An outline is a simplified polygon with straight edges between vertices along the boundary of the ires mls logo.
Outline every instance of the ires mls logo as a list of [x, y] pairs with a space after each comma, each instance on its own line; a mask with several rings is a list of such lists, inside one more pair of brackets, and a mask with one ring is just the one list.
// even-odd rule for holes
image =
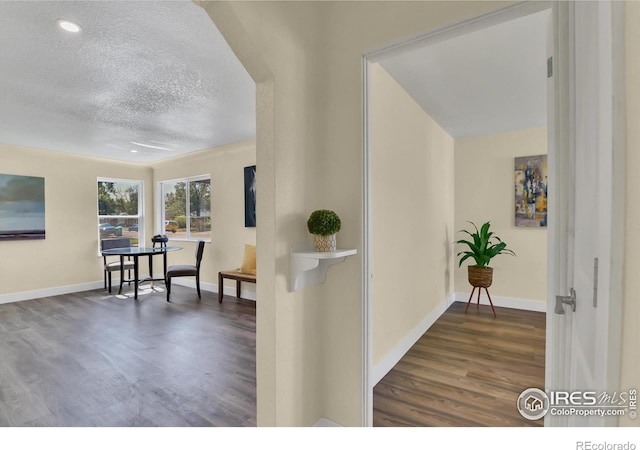
[[528, 388], [521, 393], [517, 401], [517, 408], [521, 415], [530, 420], [536, 420], [544, 417], [547, 413], [558, 416], [596, 416], [600, 417], [611, 416], [622, 416], [628, 413], [629, 419], [635, 419], [637, 415], [637, 392], [634, 388], [627, 391], [610, 393], [604, 392], [599, 393], [595, 391], [553, 391], [545, 392], [537, 388]]
[[549, 398], [545, 392], [537, 388], [528, 388], [521, 393], [517, 401], [517, 406], [518, 410], [523, 417], [530, 420], [537, 420], [545, 416], [549, 410], [550, 404]]

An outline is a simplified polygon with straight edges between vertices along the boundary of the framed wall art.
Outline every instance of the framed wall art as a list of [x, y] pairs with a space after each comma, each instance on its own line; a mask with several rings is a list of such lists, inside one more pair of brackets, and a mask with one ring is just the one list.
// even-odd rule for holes
[[245, 207], [245, 227], [256, 227], [256, 165], [244, 167], [244, 185]]
[[515, 225], [521, 227], [547, 227], [547, 205], [548, 183], [547, 155], [534, 155], [536, 156], [515, 157]]
[[0, 240], [45, 239], [45, 179], [40, 177], [0, 174]]

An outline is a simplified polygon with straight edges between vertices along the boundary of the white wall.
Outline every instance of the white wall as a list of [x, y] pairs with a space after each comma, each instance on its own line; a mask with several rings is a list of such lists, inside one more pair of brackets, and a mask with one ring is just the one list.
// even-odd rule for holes
[[[211, 242], [206, 244], [201, 267], [201, 282], [206, 283], [217, 284], [217, 275], [219, 271], [239, 268], [242, 263], [245, 244], [256, 244], [256, 228], [244, 228], [244, 167], [256, 164], [255, 141], [250, 140], [205, 150], [166, 160], [153, 164], [153, 185], [156, 191], [155, 199], [161, 198], [159, 182], [180, 178], [209, 174], [211, 178], [212, 225]], [[170, 244], [184, 247], [183, 251], [168, 253], [168, 264], [193, 264], [195, 248], [194, 242], [172, 240]], [[248, 296], [255, 296], [255, 285], [243, 282], [242, 291], [251, 292]], [[232, 280], [226, 280], [229, 286], [236, 286]], [[157, 233], [159, 229], [157, 222], [154, 227]], [[157, 212], [160, 204], [156, 202], [155, 207]]]
[[[492, 260], [491, 265], [494, 269], [493, 283], [489, 290], [492, 296], [540, 301], [542, 311], [546, 300], [547, 234], [546, 228], [515, 227], [514, 214], [514, 157], [538, 155], [547, 153], [547, 128], [533, 128], [455, 140], [455, 240], [468, 236], [457, 231], [473, 227], [465, 221], [472, 221], [478, 226], [487, 221], [491, 221], [491, 228], [518, 256], [500, 255]], [[465, 261], [460, 269], [456, 257], [455, 266], [455, 291], [469, 295], [471, 288], [467, 279], [467, 267], [472, 260]], [[455, 253], [464, 250], [463, 246], [455, 245]], [[480, 302], [488, 303], [483, 293]]]
[[[86, 157], [9, 145], [0, 145], [0, 173], [45, 177], [45, 215], [46, 239], [29, 241], [2, 241], [0, 264], [0, 301], [9, 301], [40, 296], [66, 289], [87, 288], [87, 284], [99, 282], [103, 279], [102, 258], [98, 256], [97, 207], [97, 177], [143, 180], [144, 186], [145, 213], [152, 211], [152, 173], [150, 168], [137, 164], [120, 163], [103, 159]], [[144, 226], [148, 239], [151, 235], [152, 224], [148, 220]], [[37, 291], [33, 296], [28, 291]]]
[[[471, 18], [507, 6], [509, 2], [198, 2], [208, 13], [257, 84], [257, 152], [260, 226], [258, 230], [258, 270], [266, 279], [258, 284], [257, 325], [258, 425], [311, 425], [323, 416], [342, 425], [361, 425], [363, 420], [361, 404], [364, 393], [362, 371], [362, 222], [362, 55], [376, 48]], [[321, 207], [333, 208], [342, 218], [343, 227], [339, 235], [341, 246], [359, 248], [359, 255], [329, 269], [325, 284], [300, 291], [288, 292], [289, 251], [294, 244], [307, 237], [305, 221], [309, 212]]]
[[370, 86], [372, 172], [373, 268], [373, 344], [374, 364], [378, 364], [451, 295], [453, 288], [453, 259], [451, 241], [453, 234], [454, 202], [454, 141], [406, 92], [380, 65], [374, 64], [371, 71]]

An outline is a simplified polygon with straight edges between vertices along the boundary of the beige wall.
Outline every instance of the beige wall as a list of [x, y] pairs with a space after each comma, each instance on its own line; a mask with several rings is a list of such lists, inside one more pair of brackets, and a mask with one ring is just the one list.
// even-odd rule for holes
[[453, 235], [454, 193], [454, 141], [406, 92], [381, 66], [372, 65], [370, 90], [372, 172], [373, 268], [373, 346], [374, 364], [378, 363], [406, 337], [419, 324], [451, 295], [453, 288], [453, 257], [450, 243]]
[[[146, 214], [152, 211], [152, 173], [150, 168], [136, 164], [119, 163], [103, 159], [83, 157], [68, 154], [0, 144], [0, 173], [45, 177], [45, 215], [46, 239], [30, 241], [3, 241], [0, 262], [0, 295], [83, 284], [102, 280], [102, 258], [98, 257], [97, 211], [97, 177], [106, 177], [139, 180], [144, 182]], [[152, 223], [148, 220], [145, 225], [148, 240], [152, 233]]]
[[[0, 295], [80, 285], [80, 289], [87, 287], [85, 283], [94, 283], [102, 280], [102, 260], [98, 255], [97, 218], [97, 177], [140, 180], [144, 182], [145, 239], [148, 243], [158, 229], [156, 222], [156, 188], [159, 181], [195, 175], [211, 174], [214, 223], [212, 244], [207, 244], [203, 260], [201, 282], [217, 284], [217, 271], [239, 267], [242, 262], [245, 244], [255, 244], [256, 228], [244, 228], [244, 195], [243, 168], [255, 164], [255, 141], [246, 141], [167, 160], [150, 166], [140, 164], [120, 163], [108, 160], [6, 145], [0, 145], [0, 157], [2, 173], [45, 177], [45, 205], [46, 239], [30, 241], [6, 241], [2, 243], [4, 257], [0, 261]], [[169, 264], [192, 263], [195, 246], [190, 242], [179, 242], [185, 250], [169, 254]], [[253, 285], [243, 284], [243, 292], [256, 291]]]
[[[640, 264], [637, 255], [640, 245], [640, 185], [637, 180], [640, 175], [640, 130], [638, 126], [640, 120], [640, 30], [637, 25], [640, 20], [640, 2], [626, 2], [625, 20], [626, 70], [626, 127], [627, 131], [626, 154], [626, 203], [625, 240], [623, 317], [621, 366], [621, 389], [640, 389], [640, 359], [638, 348], [640, 341], [640, 302], [637, 295], [640, 290]], [[637, 426], [639, 421], [624, 417], [620, 419], [620, 425]]]
[[[457, 231], [472, 227], [466, 220], [474, 222], [478, 226], [487, 221], [491, 221], [491, 230], [512, 248], [518, 256], [500, 255], [492, 260], [491, 265], [494, 269], [494, 277], [490, 292], [492, 296], [546, 301], [547, 273], [547, 228], [536, 228], [516, 227], [514, 219], [514, 157], [547, 154], [547, 128], [533, 128], [482, 136], [455, 140], [455, 240], [467, 236]], [[467, 279], [467, 260], [460, 269], [455, 259], [455, 292], [470, 293], [471, 289]], [[455, 254], [462, 250], [463, 246], [455, 245]]]
[[[312, 425], [322, 416], [344, 425], [362, 425], [362, 413], [362, 270], [362, 55], [376, 48], [471, 18], [510, 4], [497, 2], [198, 2], [206, 10], [256, 82], [257, 88], [257, 163], [260, 168], [259, 188], [258, 270], [267, 278], [258, 285], [257, 321], [258, 423], [262, 425]], [[333, 208], [342, 217], [343, 227], [338, 237], [341, 246], [359, 248], [359, 255], [329, 269], [325, 284], [288, 293], [289, 252], [293, 244], [307, 237], [305, 221], [309, 212], [321, 207]]]
[[[154, 189], [156, 198], [161, 197], [159, 182], [173, 179], [207, 174], [211, 176], [212, 218], [212, 242], [206, 244], [201, 268], [201, 282], [217, 284], [217, 273], [222, 270], [234, 269], [240, 267], [244, 254], [244, 244], [256, 244], [256, 228], [244, 228], [244, 180], [243, 169], [247, 166], [255, 165], [255, 141], [251, 140], [227, 145], [161, 161], [152, 165]], [[168, 264], [193, 264], [195, 247], [195, 242], [171, 240], [173, 244], [184, 247], [183, 251], [170, 253], [168, 257]], [[256, 292], [253, 285], [243, 283], [241, 289]], [[154, 216], [154, 234], [159, 232], [158, 218]], [[236, 286], [233, 281], [229, 286]]]

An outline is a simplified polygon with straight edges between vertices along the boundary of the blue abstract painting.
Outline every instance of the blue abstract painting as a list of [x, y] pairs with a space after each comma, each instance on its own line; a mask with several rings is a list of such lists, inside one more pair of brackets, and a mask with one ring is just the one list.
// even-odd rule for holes
[[0, 240], [45, 239], [45, 179], [40, 177], [0, 174]]

